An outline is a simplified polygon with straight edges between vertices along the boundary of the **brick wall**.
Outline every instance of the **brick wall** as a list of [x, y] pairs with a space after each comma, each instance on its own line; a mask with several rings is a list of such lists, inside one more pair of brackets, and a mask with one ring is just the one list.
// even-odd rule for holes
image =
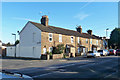
[[[51, 42], [49, 42], [49, 33], [47, 32], [41, 32], [41, 53], [43, 53], [43, 48], [44, 48], [48, 49], [46, 50], [49, 51], [49, 47], [57, 46], [59, 44], [64, 44], [65, 47], [67, 45], [65, 44], [70, 44], [74, 46], [75, 47], [75, 51], [77, 54], [78, 50], [78, 45], [77, 47], [78, 43], [78, 37], [73, 36], [74, 41], [75, 42], [71, 43], [71, 36], [67, 35], [62, 35], [62, 42], [59, 42], [59, 34], [53, 33], [52, 32], [53, 37], [53, 41]], [[90, 44], [90, 39], [81, 37], [79, 38], [81, 42], [81, 45], [86, 46], [84, 47], [88, 48], [88, 51], [91, 50], [93, 44], [96, 45], [97, 45], [96, 42], [97, 39], [92, 39], [92, 44]], [[100, 48], [104, 45], [100, 44], [100, 40], [98, 40], [98, 44], [100, 47]], [[88, 39], [88, 43], [86, 43], [86, 39]]]

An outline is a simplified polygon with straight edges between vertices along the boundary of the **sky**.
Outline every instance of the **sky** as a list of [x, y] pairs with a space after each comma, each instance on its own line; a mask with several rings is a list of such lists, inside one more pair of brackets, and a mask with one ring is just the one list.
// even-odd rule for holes
[[3, 2], [2, 5], [2, 42], [6, 43], [9, 42], [14, 43], [14, 37], [12, 34], [12, 33], [16, 33], [17, 37], [18, 40], [19, 38], [19, 34], [18, 36], [17, 31], [21, 31], [22, 29], [28, 21], [31, 21], [40, 23], [40, 20], [43, 15], [48, 15], [49, 19], [49, 25], [59, 27], [68, 29], [72, 30], [76, 30], [76, 27], [81, 24], [83, 32], [87, 32], [88, 28], [89, 29], [93, 30], [93, 34], [97, 35], [102, 37], [107, 35], [106, 34], [105, 29], [109, 28], [108, 35], [110, 35], [111, 31], [112, 30], [116, 27], [118, 27], [118, 3], [116, 2]]

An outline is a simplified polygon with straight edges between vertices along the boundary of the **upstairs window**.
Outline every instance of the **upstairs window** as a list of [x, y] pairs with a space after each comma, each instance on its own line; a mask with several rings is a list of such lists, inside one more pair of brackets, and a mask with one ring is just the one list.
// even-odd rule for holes
[[71, 39], [71, 43], [73, 43], [74, 42], [73, 37], [72, 35]]
[[62, 42], [62, 36], [63, 35], [59, 34], [59, 42]]
[[53, 38], [53, 34], [51, 33], [49, 33], [49, 42], [52, 42]]
[[35, 42], [35, 34], [37, 33], [33, 32], [33, 42]]
[[86, 39], [86, 43], [88, 43], [88, 39]]
[[98, 45], [98, 40], [96, 40], [96, 45]]
[[78, 43], [80, 43], [79, 36], [78, 38]]
[[90, 39], [90, 44], [92, 44], [92, 39]]

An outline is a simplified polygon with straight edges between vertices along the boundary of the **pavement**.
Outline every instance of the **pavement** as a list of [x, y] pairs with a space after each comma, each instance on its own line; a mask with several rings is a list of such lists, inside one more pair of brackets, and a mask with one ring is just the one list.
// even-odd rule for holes
[[104, 56], [106, 57], [91, 58], [81, 57], [69, 58], [65, 59], [49, 60], [30, 60], [12, 59], [2, 59], [2, 69], [7, 71], [14, 72], [19, 72], [23, 74], [27, 75], [33, 78], [34, 79], [94, 79], [101, 80], [105, 79], [118, 80], [120, 79], [119, 75], [120, 77], [119, 71], [120, 73], [119, 65], [120, 67], [119, 59], [120, 61], [120, 56]]

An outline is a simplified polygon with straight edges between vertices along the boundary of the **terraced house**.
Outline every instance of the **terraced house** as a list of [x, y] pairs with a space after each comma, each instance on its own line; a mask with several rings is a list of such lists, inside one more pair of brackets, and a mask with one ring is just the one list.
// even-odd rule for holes
[[79, 25], [76, 29], [76, 31], [52, 26], [48, 25], [49, 21], [48, 16], [44, 15], [46, 16], [42, 16], [41, 20], [41, 24], [39, 23], [29, 21], [25, 26], [20, 33], [20, 39], [19, 50], [17, 54], [18, 57], [26, 57], [39, 58], [42, 56], [40, 55], [46, 54], [47, 51], [51, 52], [53, 48], [59, 44], [64, 44], [65, 49], [63, 53], [69, 56], [71, 52], [74, 57], [77, 55], [83, 55], [88, 51], [96, 49], [97, 50], [103, 48], [103, 42], [101, 38], [97, 36], [93, 35], [92, 34], [92, 30], [88, 30], [87, 33], [83, 33], [82, 31], [82, 27], [80, 26]]

